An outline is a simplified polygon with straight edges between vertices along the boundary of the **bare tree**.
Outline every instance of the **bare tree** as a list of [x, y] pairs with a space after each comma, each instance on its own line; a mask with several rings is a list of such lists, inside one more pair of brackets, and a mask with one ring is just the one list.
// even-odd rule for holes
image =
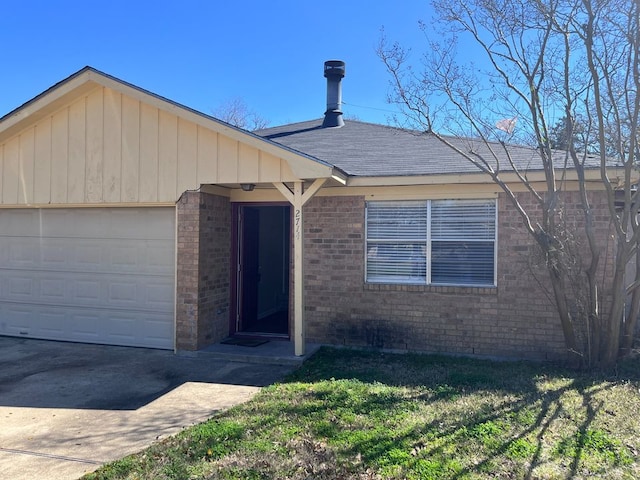
[[244, 100], [240, 98], [233, 98], [224, 102], [213, 111], [213, 115], [217, 118], [225, 122], [243, 129], [251, 131], [262, 129], [267, 127], [270, 122], [248, 107]]
[[[433, 0], [437, 18], [431, 25], [422, 24], [429, 45], [417, 68], [412, 64], [409, 51], [398, 44], [389, 44], [383, 35], [378, 53], [390, 73], [394, 92], [390, 100], [401, 105], [410, 124], [433, 134], [489, 176], [496, 183], [519, 214], [523, 224], [541, 252], [567, 347], [573, 360], [585, 366], [609, 366], [630, 352], [640, 305], [640, 258], [637, 254], [640, 232], [638, 214], [640, 196], [637, 192], [640, 94], [640, 4], [635, 0]], [[532, 145], [545, 180], [534, 184], [527, 170], [513, 160], [514, 143]], [[612, 235], [602, 235], [597, 228], [593, 190], [603, 191], [615, 248], [606, 245]], [[567, 141], [562, 152], [553, 149], [553, 127], [561, 118], [564, 137], [571, 139], [578, 134], [584, 139], [582, 150], [577, 142]], [[473, 137], [484, 143], [486, 155], [465, 147], [453, 137]], [[513, 187], [513, 176], [534, 201], [531, 207]], [[566, 208], [571, 177], [576, 197], [571, 211]], [[607, 247], [614, 252], [613, 264], [605, 265]], [[632, 278], [625, 273], [630, 262], [637, 264]], [[466, 51], [464, 57], [457, 52], [462, 45]], [[471, 57], [481, 61], [463, 61]], [[593, 187], [594, 172], [598, 183]]]

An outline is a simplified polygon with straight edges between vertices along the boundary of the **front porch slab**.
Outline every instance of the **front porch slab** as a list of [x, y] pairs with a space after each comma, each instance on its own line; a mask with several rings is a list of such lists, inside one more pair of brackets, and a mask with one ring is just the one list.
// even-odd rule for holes
[[203, 356], [237, 362], [277, 365], [294, 366], [300, 366], [320, 349], [321, 345], [306, 343], [305, 355], [301, 356], [295, 355], [294, 347], [294, 343], [289, 341], [269, 341], [255, 347], [250, 347], [217, 343], [206, 347], [195, 352], [187, 352], [188, 355], [194, 354], [198, 356]]

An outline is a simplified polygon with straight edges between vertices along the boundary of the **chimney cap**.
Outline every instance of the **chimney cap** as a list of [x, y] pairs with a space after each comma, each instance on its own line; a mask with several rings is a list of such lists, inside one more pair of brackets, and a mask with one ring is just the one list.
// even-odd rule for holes
[[327, 79], [329, 76], [342, 78], [345, 76], [346, 66], [345, 61], [334, 60], [324, 61], [324, 75]]

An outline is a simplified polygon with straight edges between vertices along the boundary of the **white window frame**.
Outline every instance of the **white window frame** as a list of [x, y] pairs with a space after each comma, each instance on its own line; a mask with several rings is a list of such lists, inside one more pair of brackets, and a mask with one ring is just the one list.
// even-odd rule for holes
[[[452, 201], [461, 201], [494, 202], [493, 238], [480, 239], [476, 240], [472, 239], [466, 240], [466, 242], [486, 242], [493, 241], [493, 283], [466, 283], [462, 281], [445, 283], [432, 281], [432, 246], [433, 242], [432, 235], [432, 202], [442, 201], [438, 200], [392, 201], [368, 201], [365, 205], [365, 230], [364, 253], [365, 260], [364, 277], [365, 283], [370, 284], [426, 285], [441, 286], [484, 287], [497, 287], [498, 210], [497, 199], [477, 198], [475, 199], [441, 199]], [[369, 260], [370, 246], [381, 243], [379, 239], [369, 239], [369, 209], [371, 204], [389, 204], [396, 203], [400, 205], [413, 203], [417, 205], [426, 202], [426, 218], [427, 224], [425, 240], [425, 254], [424, 263], [426, 270], [424, 277], [421, 281], [414, 277], [410, 278], [394, 277], [394, 276], [375, 278], [369, 278]], [[399, 241], [398, 246], [407, 242]], [[392, 239], [386, 239], [392, 244]]]

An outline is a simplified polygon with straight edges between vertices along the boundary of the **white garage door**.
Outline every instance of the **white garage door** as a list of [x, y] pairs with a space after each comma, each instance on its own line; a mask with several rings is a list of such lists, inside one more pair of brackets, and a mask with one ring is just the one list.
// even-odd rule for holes
[[77, 208], [73, 209], [22, 209], [0, 210], [0, 335], [94, 343], [173, 349], [175, 233], [175, 210], [171, 208]]

